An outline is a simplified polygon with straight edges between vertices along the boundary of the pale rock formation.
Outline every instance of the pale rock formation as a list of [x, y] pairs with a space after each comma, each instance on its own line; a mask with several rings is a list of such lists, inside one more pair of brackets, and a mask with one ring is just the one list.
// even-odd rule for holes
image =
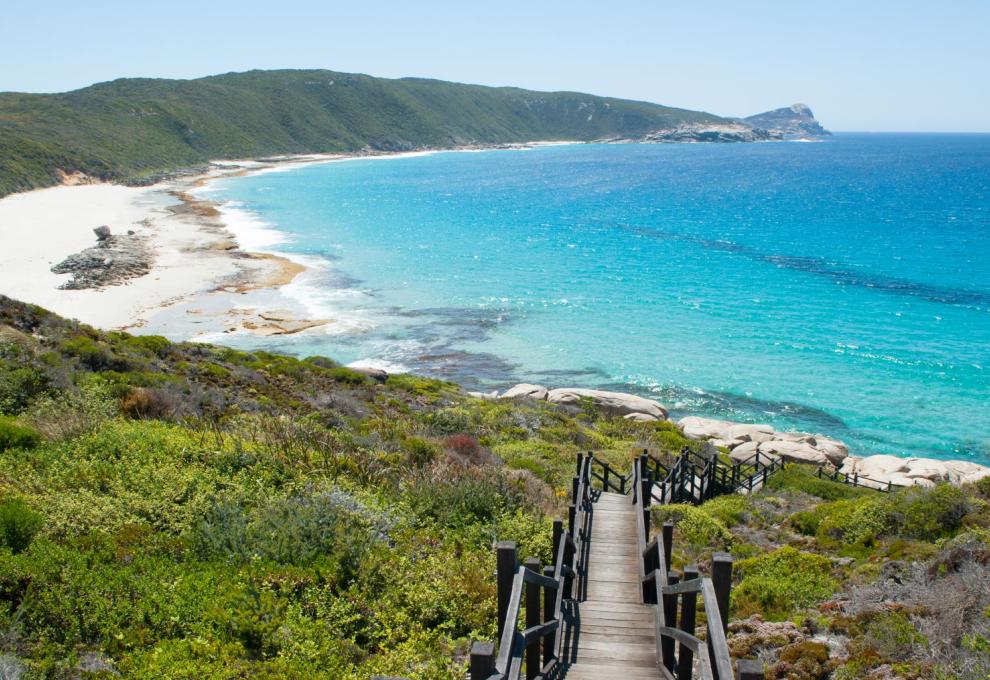
[[509, 389], [503, 393], [500, 398], [506, 399], [523, 397], [538, 400], [546, 400], [549, 391], [545, 386], [526, 383], [520, 383]]
[[469, 396], [481, 399], [488, 400], [494, 400], [498, 398], [498, 394], [497, 390], [493, 390], [495, 391], [484, 393], [486, 392], [469, 391], [468, 394]]
[[579, 388], [560, 388], [549, 391], [547, 399], [550, 403], [567, 405], [579, 403], [583, 399], [590, 399], [595, 406], [612, 415], [623, 416], [636, 413], [652, 416], [657, 420], [667, 420], [667, 410], [660, 404], [653, 400], [625, 393]]
[[817, 465], [824, 465], [830, 462], [824, 452], [816, 448], [807, 442], [782, 440], [774, 440], [760, 443], [757, 448], [761, 452], [781, 458], [786, 461], [806, 463]]
[[633, 421], [638, 422], [656, 422], [660, 420], [660, 419], [653, 415], [645, 413], [635, 412], [637, 413], [630, 413], [623, 416], [624, 419]]
[[728, 435], [729, 430], [736, 424], [728, 421], [706, 418], [695, 416], [688, 416], [678, 421], [678, 425], [681, 429], [687, 438], [696, 440], [711, 439], [732, 439]]
[[958, 485], [972, 483], [990, 475], [990, 467], [966, 461], [944, 461], [917, 457], [905, 458], [889, 455], [875, 455], [866, 457], [848, 456], [839, 471], [845, 474], [868, 478], [864, 483], [871, 486], [870, 480], [875, 480], [874, 486], [884, 486], [889, 482], [895, 485], [908, 486], [915, 485], [927, 487], [945, 481]]
[[742, 460], [758, 450], [769, 455], [783, 458], [787, 460], [822, 465], [828, 464], [839, 465], [848, 454], [848, 449], [844, 443], [831, 438], [800, 432], [779, 432], [765, 424], [743, 424], [722, 420], [690, 416], [681, 419], [678, 424], [687, 438], [699, 440], [708, 440], [711, 444], [734, 451], [741, 446], [755, 443], [759, 447], [747, 446], [733, 459]]
[[738, 445], [730, 451], [730, 457], [737, 462], [742, 462], [748, 459], [757, 453], [760, 443], [755, 441], [749, 441]]

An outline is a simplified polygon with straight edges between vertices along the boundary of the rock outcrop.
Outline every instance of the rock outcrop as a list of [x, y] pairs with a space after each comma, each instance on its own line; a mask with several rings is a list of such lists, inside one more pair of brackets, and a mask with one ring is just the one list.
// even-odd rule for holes
[[848, 449], [845, 444], [837, 440], [819, 435], [799, 432], [779, 432], [765, 424], [743, 424], [729, 421], [690, 416], [681, 419], [678, 424], [687, 438], [708, 441], [714, 445], [729, 449], [732, 458], [741, 461], [758, 452], [789, 461], [809, 463], [819, 465], [839, 465], [848, 454]]
[[51, 268], [52, 272], [58, 274], [71, 274], [73, 278], [59, 287], [66, 290], [87, 289], [100, 289], [108, 286], [119, 285], [130, 279], [142, 276], [150, 272], [154, 260], [152, 252], [148, 246], [145, 238], [130, 231], [124, 235], [113, 235], [108, 227], [100, 226], [94, 229], [98, 244], [72, 255]]
[[677, 143], [692, 142], [725, 143], [768, 141], [782, 138], [781, 136], [761, 128], [741, 123], [700, 123], [682, 124], [672, 128], [663, 129], [652, 132], [642, 137], [639, 141], [649, 143]]
[[667, 410], [660, 404], [653, 400], [625, 393], [579, 388], [560, 388], [549, 391], [547, 399], [550, 403], [561, 404], [576, 404], [584, 399], [588, 399], [598, 408], [609, 414], [623, 417], [638, 414], [637, 419], [642, 420], [650, 418], [656, 421], [667, 420]]
[[529, 398], [542, 401], [547, 399], [549, 390], [545, 387], [541, 385], [522, 383], [514, 386], [502, 394], [500, 398]]
[[889, 455], [875, 455], [865, 457], [849, 456], [843, 463], [840, 472], [861, 477], [860, 482], [868, 486], [885, 486], [889, 483], [902, 486], [920, 485], [931, 486], [938, 482], [946, 481], [958, 485], [975, 482], [990, 475], [990, 467], [966, 461], [944, 461], [917, 457], [905, 458]]
[[[505, 399], [533, 399], [563, 405], [574, 405], [587, 398], [598, 408], [607, 414], [641, 422], [650, 422], [667, 420], [667, 411], [664, 406], [653, 400], [627, 393], [581, 388], [566, 388], [550, 389], [539, 384], [520, 383], [502, 393], [498, 398]], [[488, 394], [483, 398], [491, 398]]]
[[798, 103], [791, 106], [769, 111], [744, 118], [743, 122], [764, 130], [771, 134], [785, 139], [806, 138], [816, 138], [832, 135], [815, 118], [810, 108], [804, 104]]

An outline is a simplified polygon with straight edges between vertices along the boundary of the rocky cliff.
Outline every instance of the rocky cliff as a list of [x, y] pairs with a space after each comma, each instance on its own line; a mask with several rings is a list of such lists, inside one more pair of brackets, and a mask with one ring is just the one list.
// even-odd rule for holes
[[785, 138], [813, 138], [831, 135], [815, 118], [810, 108], [804, 104], [798, 103], [790, 106], [758, 114], [742, 119], [744, 123], [765, 130], [771, 134]]

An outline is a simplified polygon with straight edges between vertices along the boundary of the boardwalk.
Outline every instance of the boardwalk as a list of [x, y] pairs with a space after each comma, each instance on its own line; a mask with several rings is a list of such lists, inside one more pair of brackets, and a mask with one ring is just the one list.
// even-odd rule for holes
[[604, 678], [624, 678], [628, 680], [653, 679], [661, 677], [657, 669], [653, 607], [643, 604], [639, 580], [637, 528], [635, 509], [629, 496], [615, 493], [602, 493], [595, 506], [592, 522], [590, 547], [586, 568], [587, 572], [585, 600], [576, 604], [576, 654], [564, 677], [568, 680], [600, 680]]
[[[644, 454], [634, 461], [629, 475], [622, 474], [591, 454], [578, 454], [567, 521], [553, 521], [553, 562], [545, 567], [533, 557], [520, 564], [515, 543], [506, 541], [497, 544], [498, 649], [489, 641], [472, 644], [470, 680], [644, 680], [651, 679], [762, 680], [764, 676], [760, 662], [739, 660], [735, 674], [726, 639], [732, 575], [731, 555], [714, 551], [707, 577], [694, 565], [684, 567], [683, 574], [671, 570], [674, 527], [670, 521], [663, 524], [658, 536], [647, 542], [652, 532], [650, 504], [702, 500], [724, 492], [751, 491], [758, 476], [760, 485], [773, 470], [757, 461], [724, 468], [717, 458], [705, 459], [686, 450], [670, 467]], [[695, 636], [697, 616], [704, 609], [703, 639]]]

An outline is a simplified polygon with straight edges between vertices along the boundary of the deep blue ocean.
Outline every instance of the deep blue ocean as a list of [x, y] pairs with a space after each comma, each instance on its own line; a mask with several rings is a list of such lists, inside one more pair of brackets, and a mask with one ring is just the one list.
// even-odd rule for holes
[[700, 414], [824, 433], [847, 440], [854, 452], [922, 455], [990, 462], [990, 135], [842, 134], [823, 142], [708, 145], [572, 145], [523, 150], [442, 153], [407, 158], [351, 160], [220, 181], [211, 195], [252, 213], [288, 238], [274, 249], [309, 256], [321, 264], [294, 290], [315, 313], [337, 320], [326, 331], [264, 342], [267, 346], [300, 354], [325, 354], [346, 363], [360, 360], [452, 379], [476, 389], [503, 387], [519, 381], [607, 387], [653, 395], [677, 414]]

